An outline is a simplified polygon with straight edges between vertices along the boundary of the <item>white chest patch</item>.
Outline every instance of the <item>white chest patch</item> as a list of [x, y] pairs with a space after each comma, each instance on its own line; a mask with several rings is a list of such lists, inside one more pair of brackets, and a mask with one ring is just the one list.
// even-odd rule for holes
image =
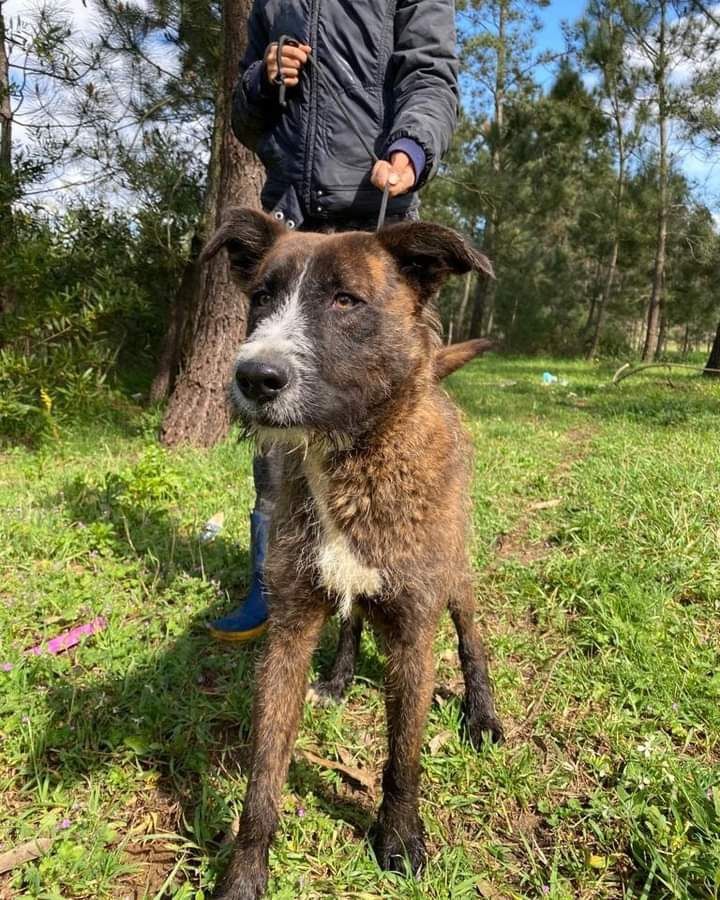
[[325, 486], [319, 461], [310, 454], [305, 462], [305, 471], [311, 493], [315, 502], [320, 526], [320, 537], [316, 560], [321, 585], [337, 599], [339, 613], [344, 619], [350, 616], [353, 602], [356, 597], [363, 595], [371, 596], [379, 593], [382, 586], [382, 578], [378, 569], [366, 565], [353, 550], [347, 538], [335, 524], [327, 507]]

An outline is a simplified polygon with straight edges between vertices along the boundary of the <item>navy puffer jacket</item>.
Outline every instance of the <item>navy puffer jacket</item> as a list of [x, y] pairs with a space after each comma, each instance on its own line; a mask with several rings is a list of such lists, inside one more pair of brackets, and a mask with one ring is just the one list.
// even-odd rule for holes
[[[415, 191], [436, 172], [440, 159], [448, 148], [456, 122], [458, 98], [453, 0], [255, 0], [249, 23], [249, 40], [234, 98], [232, 127], [237, 138], [259, 154], [268, 174], [262, 197], [264, 207], [298, 226], [306, 218], [331, 221], [337, 218], [367, 219], [377, 215], [381, 193], [369, 182], [372, 163], [338, 104], [319, 84], [318, 73], [310, 63], [303, 68], [299, 86], [287, 91], [288, 106], [283, 110], [278, 104], [276, 89], [267, 82], [262, 61], [267, 45], [284, 34], [310, 45], [335, 93], [340, 95], [361, 133], [381, 159], [398, 139], [408, 138], [420, 146], [426, 157]], [[389, 216], [412, 215], [419, 204], [414, 193], [389, 200]]]

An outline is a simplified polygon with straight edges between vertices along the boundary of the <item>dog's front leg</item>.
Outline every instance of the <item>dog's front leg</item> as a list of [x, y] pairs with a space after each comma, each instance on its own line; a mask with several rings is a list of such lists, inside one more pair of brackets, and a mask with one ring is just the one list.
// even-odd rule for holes
[[281, 796], [297, 732], [307, 684], [307, 676], [312, 654], [318, 642], [322, 627], [328, 616], [328, 610], [322, 607], [305, 605], [289, 620], [271, 621], [263, 657], [258, 670], [253, 715], [250, 776], [238, 834], [229, 868], [215, 900], [255, 900], [263, 895], [267, 886], [269, 846], [277, 826]]
[[408, 863], [413, 873], [417, 873], [425, 861], [426, 853], [423, 825], [418, 812], [418, 795], [421, 770], [420, 757], [425, 724], [434, 688], [434, 669], [432, 651], [433, 629], [417, 628], [412, 635], [389, 633], [386, 675], [386, 701], [389, 747], [389, 756], [383, 779], [383, 798], [375, 831], [373, 843], [378, 861], [382, 868], [405, 873]]

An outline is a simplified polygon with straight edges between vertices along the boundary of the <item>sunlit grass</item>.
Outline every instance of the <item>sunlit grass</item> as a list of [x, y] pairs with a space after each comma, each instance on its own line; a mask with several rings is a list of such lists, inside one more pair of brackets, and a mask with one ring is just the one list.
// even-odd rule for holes
[[[476, 448], [474, 508], [479, 614], [491, 650], [498, 702], [510, 737], [505, 747], [477, 754], [458, 736], [460, 678], [448, 621], [437, 639], [438, 691], [427, 731], [422, 810], [432, 856], [426, 871], [417, 883], [380, 873], [365, 838], [378, 799], [297, 755], [285, 795], [282, 828], [271, 857], [271, 896], [279, 898], [364, 897], [716, 897], [720, 895], [720, 442], [720, 387], [688, 373], [639, 375], [611, 388], [611, 370], [552, 360], [487, 358], [452, 378], [449, 386], [464, 409]], [[232, 441], [210, 452], [164, 453], [153, 443], [153, 416], [139, 411], [122, 424], [62, 426], [58, 438], [37, 450], [5, 449], [0, 457], [0, 604], [2, 725], [0, 838], [3, 850], [41, 835], [55, 841], [48, 855], [0, 878], [0, 890], [19, 897], [202, 897], [213, 885], [244, 790], [253, 666], [260, 644], [241, 650], [218, 647], [204, 633], [203, 622], [233, 605], [245, 585], [251, 483], [249, 450]], [[378, 772], [384, 754], [382, 659], [368, 636], [349, 701], [340, 709], [306, 708], [298, 747]], [[23, 649], [102, 614], [109, 627], [69, 653], [52, 658], [23, 656]], [[203, 522], [222, 510], [225, 528], [211, 545], [197, 540]], [[317, 656], [318, 668], [330, 659], [334, 635], [331, 628]], [[547, 388], [540, 383], [545, 369], [567, 381]]]

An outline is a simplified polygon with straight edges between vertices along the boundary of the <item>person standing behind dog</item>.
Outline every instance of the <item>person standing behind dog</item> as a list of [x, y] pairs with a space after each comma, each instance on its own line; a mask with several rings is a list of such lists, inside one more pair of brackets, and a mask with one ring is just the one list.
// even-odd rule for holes
[[[261, 197], [263, 208], [289, 228], [316, 231], [375, 230], [383, 190], [388, 189], [387, 222], [419, 218], [418, 190], [433, 176], [450, 144], [457, 120], [458, 96], [454, 0], [254, 0], [248, 24], [248, 43], [234, 95], [232, 125], [235, 136], [260, 157], [267, 175]], [[248, 597], [239, 608], [208, 626], [212, 634], [220, 640], [243, 641], [258, 637], [266, 628], [267, 614], [262, 577], [269, 516], [274, 502], [272, 455], [258, 455], [254, 463], [256, 502], [251, 517], [251, 551], [252, 579]], [[279, 77], [285, 82], [286, 106], [280, 106]], [[278, 43], [283, 35], [291, 39], [278, 60]], [[364, 143], [371, 145], [377, 161], [373, 162]]]

